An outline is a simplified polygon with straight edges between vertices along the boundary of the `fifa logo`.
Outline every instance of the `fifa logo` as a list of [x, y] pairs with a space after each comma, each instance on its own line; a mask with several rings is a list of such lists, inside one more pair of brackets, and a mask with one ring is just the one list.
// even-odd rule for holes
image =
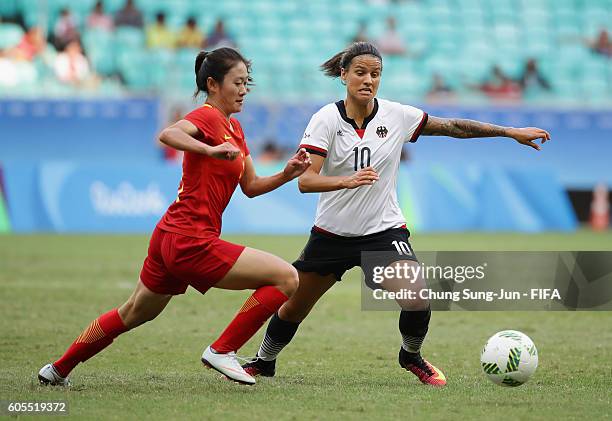
[[388, 133], [388, 129], [384, 126], [378, 126], [376, 130], [376, 134], [377, 134], [379, 138], [384, 138], [386, 137]]

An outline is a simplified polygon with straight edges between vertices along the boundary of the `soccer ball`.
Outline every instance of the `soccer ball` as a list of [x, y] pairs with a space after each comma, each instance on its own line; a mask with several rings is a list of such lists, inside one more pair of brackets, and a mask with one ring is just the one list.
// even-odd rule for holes
[[537, 350], [532, 340], [526, 335], [521, 332], [512, 330], [505, 330], [497, 333], [488, 340], [483, 349], [481, 355], [481, 364], [484, 372], [491, 381], [498, 385], [512, 387], [519, 386], [526, 382], [534, 373], [538, 364], [538, 355]]

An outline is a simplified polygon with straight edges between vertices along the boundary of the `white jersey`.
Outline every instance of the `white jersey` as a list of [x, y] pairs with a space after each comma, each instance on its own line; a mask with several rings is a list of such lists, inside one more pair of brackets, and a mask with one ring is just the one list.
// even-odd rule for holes
[[396, 182], [398, 174], [401, 152], [404, 142], [415, 142], [427, 120], [427, 114], [419, 109], [398, 103], [375, 98], [374, 108], [371, 114], [364, 120], [363, 128], [359, 128], [353, 120], [347, 117], [343, 101], [326, 105], [313, 115], [305, 131], [300, 146], [312, 153], [326, 157], [320, 173], [324, 176], [350, 176], [360, 169], [371, 166], [377, 171], [380, 179], [373, 184], [354, 188], [320, 193], [314, 227], [342, 236], [362, 236], [402, 226], [406, 223], [398, 204]]

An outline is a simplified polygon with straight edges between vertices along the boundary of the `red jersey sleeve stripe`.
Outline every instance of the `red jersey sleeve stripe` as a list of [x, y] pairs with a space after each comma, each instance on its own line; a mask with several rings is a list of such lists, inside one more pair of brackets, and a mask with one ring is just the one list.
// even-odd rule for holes
[[417, 128], [413, 134], [409, 142], [413, 143], [417, 141], [417, 140], [421, 134], [427, 122], [428, 118], [428, 114], [424, 111], [422, 119]]
[[307, 150], [308, 152], [319, 155], [325, 157], [327, 156], [327, 151], [324, 149], [314, 146], [305, 144], [301, 144], [298, 148], [303, 148]]

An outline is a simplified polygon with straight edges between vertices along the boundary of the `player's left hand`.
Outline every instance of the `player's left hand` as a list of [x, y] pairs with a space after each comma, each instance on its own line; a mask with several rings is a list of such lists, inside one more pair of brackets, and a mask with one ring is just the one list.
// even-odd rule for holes
[[542, 129], [533, 127], [529, 127], [525, 128], [515, 128], [511, 129], [509, 135], [521, 144], [531, 147], [539, 151], [542, 147], [534, 142], [533, 141], [541, 138], [541, 144], [543, 144], [548, 140], [550, 140], [550, 134], [546, 131]]
[[307, 168], [311, 165], [311, 161], [310, 154], [302, 147], [288, 162], [283, 172], [286, 177], [291, 180], [299, 176], [305, 172]]

